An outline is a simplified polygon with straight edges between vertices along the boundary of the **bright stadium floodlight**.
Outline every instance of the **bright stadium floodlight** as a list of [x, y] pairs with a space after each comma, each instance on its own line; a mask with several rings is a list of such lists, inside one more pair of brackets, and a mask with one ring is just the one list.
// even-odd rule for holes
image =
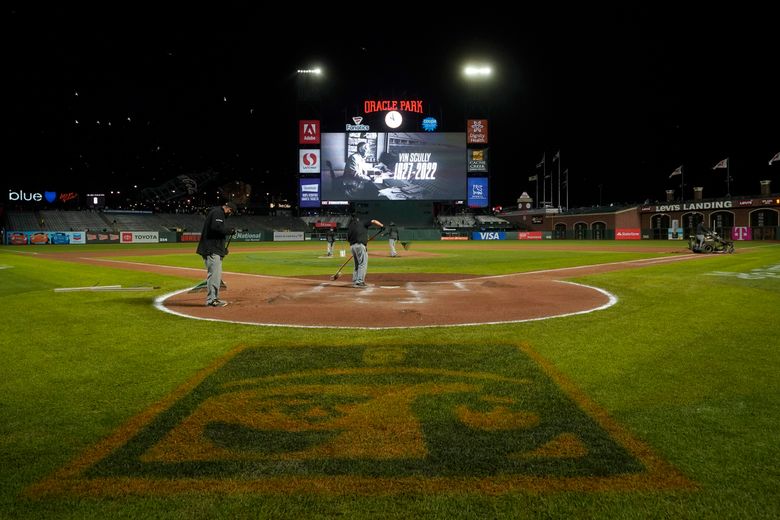
[[321, 75], [323, 70], [319, 67], [315, 67], [317, 68], [309, 69], [298, 69], [297, 72], [299, 74], [304, 74]]
[[468, 64], [463, 69], [463, 74], [468, 78], [484, 78], [488, 77], [492, 75], [492, 68], [488, 65], [478, 65]]

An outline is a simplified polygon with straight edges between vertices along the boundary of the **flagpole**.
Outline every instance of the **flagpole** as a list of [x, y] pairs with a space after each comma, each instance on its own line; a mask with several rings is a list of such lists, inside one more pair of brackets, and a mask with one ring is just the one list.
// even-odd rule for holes
[[558, 152], [558, 206], [560, 212], [561, 206], [561, 166], [560, 149]]
[[731, 198], [730, 197], [730, 158], [727, 157], [727, 165], [726, 163], [727, 169], [727, 197]]
[[545, 207], [546, 203], [546, 152], [544, 152], [543, 157], [542, 165], [543, 171], [543, 203], [543, 207]]
[[536, 183], [536, 197], [535, 201], [537, 210], [539, 208], [539, 204], [538, 187], [538, 174], [536, 174], [535, 185]]
[[566, 176], [566, 208], [567, 212], [569, 208], [569, 187], [568, 176], [569, 178], [568, 171], [568, 167], [564, 172]]
[[683, 202], [685, 201], [684, 194], [684, 168], [681, 167], [681, 201]]

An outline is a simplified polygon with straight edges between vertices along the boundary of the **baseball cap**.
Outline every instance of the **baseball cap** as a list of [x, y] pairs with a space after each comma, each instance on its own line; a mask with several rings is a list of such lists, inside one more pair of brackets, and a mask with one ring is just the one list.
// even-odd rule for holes
[[231, 201], [228, 202], [224, 205], [228, 207], [234, 212], [237, 212], [237, 205], [235, 202]]

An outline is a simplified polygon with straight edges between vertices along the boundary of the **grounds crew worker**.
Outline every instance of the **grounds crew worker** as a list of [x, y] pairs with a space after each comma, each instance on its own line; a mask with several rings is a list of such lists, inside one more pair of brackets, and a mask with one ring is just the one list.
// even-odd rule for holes
[[226, 238], [236, 231], [232, 228], [227, 228], [225, 224], [226, 218], [237, 211], [237, 204], [231, 201], [221, 206], [215, 206], [207, 213], [196, 252], [203, 257], [207, 271], [207, 291], [206, 306], [217, 307], [226, 306], [227, 302], [219, 299], [219, 292], [222, 275], [222, 260], [228, 253], [226, 246]]
[[390, 257], [394, 257], [398, 256], [395, 247], [397, 240], [399, 240], [399, 233], [397, 228], [394, 222], [390, 222], [390, 227], [388, 233], [389, 239]]
[[335, 233], [333, 228], [329, 228], [326, 233], [327, 251], [327, 256], [329, 257], [333, 256], [333, 248], [335, 240]]
[[354, 288], [366, 288], [365, 279], [367, 271], [368, 257], [367, 253], [368, 229], [372, 224], [384, 229], [383, 224], [377, 220], [373, 220], [362, 222], [357, 214], [353, 214], [350, 220], [348, 228], [348, 237], [354, 261], [354, 268], [352, 278]]
[[698, 222], [695, 233], [697, 241], [697, 248], [700, 249], [704, 247], [705, 241], [705, 235], [712, 232], [706, 225], [703, 219]]

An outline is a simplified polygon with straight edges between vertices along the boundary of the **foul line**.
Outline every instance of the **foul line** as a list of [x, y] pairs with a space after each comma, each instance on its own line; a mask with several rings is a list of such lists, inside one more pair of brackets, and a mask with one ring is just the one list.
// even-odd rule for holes
[[[205, 268], [195, 268], [176, 266], [170, 266], [162, 264], [157, 264], [141, 262], [133, 262], [129, 261], [113, 260], [102, 258], [81, 257], [80, 259], [88, 261], [124, 264], [139, 266], [157, 267], [175, 270], [200, 271], [205, 271]], [[317, 279], [268, 275], [249, 273], [234, 272], [228, 271], [223, 271], [223, 274], [227, 274], [233, 276], [241, 276], [273, 279], [278, 280], [282, 279], [289, 280], [296, 280], [310, 282]]]
[[496, 278], [500, 278], [512, 276], [524, 276], [538, 274], [542, 274], [581, 269], [597, 268], [603, 266], [610, 266], [626, 264], [643, 263], [648, 264], [665, 263], [689, 259], [703, 256], [700, 254], [689, 254], [676, 257], [667, 257], [647, 259], [641, 259], [615, 262], [568, 267], [556, 268], [552, 269], [494, 275], [462, 279], [451, 281], [437, 281], [429, 283], [441, 283], [464, 282]]

